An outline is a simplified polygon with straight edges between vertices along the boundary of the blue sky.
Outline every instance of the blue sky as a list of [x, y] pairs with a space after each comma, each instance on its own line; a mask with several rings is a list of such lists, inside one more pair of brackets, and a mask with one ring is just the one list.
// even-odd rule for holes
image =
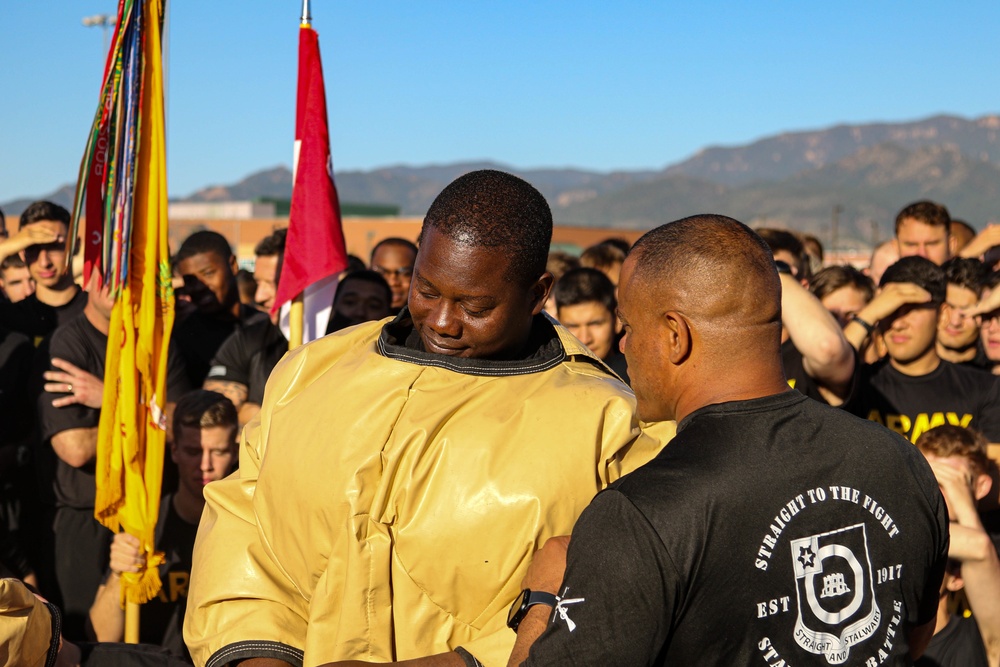
[[[844, 122], [912, 120], [943, 112], [971, 118], [999, 111], [1000, 70], [994, 30], [1000, 23], [1000, 3], [882, 2], [462, 2], [341, 2], [314, 0], [312, 11], [323, 54], [335, 169], [352, 169], [490, 159], [523, 168], [572, 166], [597, 170], [661, 168], [710, 145], [735, 145], [783, 131], [821, 128]], [[188, 0], [171, 4], [168, 61], [168, 178], [171, 196], [182, 196], [207, 185], [233, 182], [254, 171], [292, 161], [299, 1], [291, 0], [196, 1]], [[45, 194], [74, 179], [97, 100], [103, 59], [101, 29], [82, 27], [83, 16], [115, 12], [118, 3], [107, 0], [1, 0], [0, 19], [0, 201]]]

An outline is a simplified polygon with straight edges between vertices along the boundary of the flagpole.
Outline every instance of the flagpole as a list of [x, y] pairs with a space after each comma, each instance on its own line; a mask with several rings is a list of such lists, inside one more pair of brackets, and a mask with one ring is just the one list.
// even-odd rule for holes
[[[292, 301], [290, 305], [289, 318], [289, 350], [292, 350], [302, 345], [303, 341], [304, 319], [304, 293], [300, 293]], [[302, 7], [302, 13], [300, 19], [300, 29], [311, 27], [311, 17], [309, 0], [303, 0]], [[293, 171], [297, 172], [297, 154], [296, 156], [296, 163], [293, 167]], [[293, 174], [293, 184], [294, 182], [294, 172]]]

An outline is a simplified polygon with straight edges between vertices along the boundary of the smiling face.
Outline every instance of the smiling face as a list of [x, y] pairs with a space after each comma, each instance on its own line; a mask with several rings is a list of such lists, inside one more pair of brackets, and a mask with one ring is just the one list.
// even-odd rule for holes
[[501, 359], [515, 356], [528, 339], [534, 314], [540, 313], [552, 276], [547, 273], [529, 286], [508, 280], [509, 259], [495, 248], [481, 247], [460, 243], [431, 227], [425, 227], [410, 289], [409, 306], [414, 326], [428, 352], [466, 358]]

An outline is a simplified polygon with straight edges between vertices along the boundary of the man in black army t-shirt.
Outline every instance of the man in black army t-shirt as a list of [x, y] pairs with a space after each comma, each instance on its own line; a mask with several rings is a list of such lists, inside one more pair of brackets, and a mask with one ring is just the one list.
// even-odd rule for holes
[[888, 268], [882, 278], [879, 294], [858, 315], [881, 329], [888, 353], [887, 358], [863, 368], [860, 375], [858, 389], [848, 407], [853, 414], [879, 423], [915, 442], [927, 430], [943, 424], [974, 428], [983, 434], [990, 443], [1000, 443], [1000, 381], [988, 372], [969, 366], [950, 363], [939, 358], [936, 346], [938, 327], [946, 294], [945, 272], [931, 261], [921, 257], [906, 257]]
[[678, 434], [656, 459], [598, 494], [576, 524], [567, 555], [562, 541], [552, 540], [537, 554], [523, 587], [560, 595], [549, 604], [527, 605], [543, 596], [527, 592], [523, 606], [512, 610], [511, 626], [521, 622], [511, 664], [666, 665], [909, 665], [933, 632], [938, 590], [948, 549], [947, 514], [933, 474], [917, 449], [887, 430], [789, 391], [780, 365], [780, 284], [768, 248], [748, 227], [722, 216], [697, 216], [659, 227], [640, 239], [623, 267], [619, 307], [626, 333], [623, 343], [642, 420], [678, 419]]

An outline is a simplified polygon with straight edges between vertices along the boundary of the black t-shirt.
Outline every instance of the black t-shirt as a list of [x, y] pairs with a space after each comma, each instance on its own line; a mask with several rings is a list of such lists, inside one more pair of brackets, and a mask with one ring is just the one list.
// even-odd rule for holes
[[607, 357], [603, 360], [616, 374], [621, 379], [627, 384], [630, 384], [630, 379], [628, 373], [627, 361], [625, 355], [617, 348], [613, 348]]
[[825, 399], [819, 391], [819, 386], [813, 378], [806, 373], [803, 364], [803, 356], [789, 338], [781, 346], [782, 362], [786, 379], [790, 387], [815, 400], [826, 403]]
[[238, 319], [226, 314], [215, 317], [203, 315], [196, 311], [175, 326], [172, 335], [172, 340], [178, 349], [186, 367], [190, 386], [201, 387], [208, 374], [213, 358], [226, 339], [241, 328], [263, 320], [270, 322], [266, 314], [245, 304], [241, 304]]
[[[819, 383], [806, 372], [803, 363], [803, 356], [789, 338], [781, 346], [781, 356], [785, 376], [790, 387], [811, 398], [825, 404], [829, 403], [821, 392]], [[855, 354], [855, 374], [847, 397], [848, 401], [856, 388], [858, 358]]]
[[[0, 447], [17, 443], [27, 436], [32, 427], [33, 408], [26, 388], [35, 350], [30, 341], [25, 335], [0, 327], [0, 425]], [[0, 479], [4, 472], [0, 465]]]
[[248, 389], [247, 402], [260, 405], [263, 401], [264, 390], [268, 377], [275, 366], [288, 351], [288, 342], [279, 328], [267, 319], [239, 328], [222, 345], [213, 359], [206, 379], [235, 382], [245, 385]]
[[[51, 402], [68, 394], [43, 392], [38, 399], [38, 407], [41, 435], [42, 470], [51, 470], [53, 474], [52, 486], [54, 490], [56, 505], [84, 509], [93, 508], [95, 497], [95, 466], [93, 460], [79, 468], [71, 466], [54, 454], [49, 444], [53, 436], [63, 431], [78, 428], [93, 428], [99, 425], [100, 411], [77, 403], [57, 408]], [[58, 328], [53, 334], [49, 346], [50, 358], [61, 358], [103, 380], [108, 337], [93, 326], [83, 313]], [[183, 365], [172, 347], [168, 359], [168, 401], [175, 401], [189, 389]]]
[[574, 527], [560, 599], [548, 627], [532, 648], [527, 665], [713, 665], [726, 666], [866, 664], [908, 665], [906, 630], [934, 619], [948, 547], [948, 521], [943, 499], [928, 464], [914, 447], [885, 429], [790, 391], [770, 397], [706, 406], [681, 421], [677, 435], [656, 459], [599, 493]]
[[0, 317], [8, 328], [28, 336], [34, 345], [38, 346], [42, 339], [48, 336], [58, 327], [66, 323], [82, 312], [87, 302], [87, 293], [75, 286], [76, 294], [69, 302], [61, 306], [50, 306], [39, 301], [35, 293], [18, 302], [3, 304], [0, 308]]
[[972, 367], [942, 361], [933, 372], [920, 376], [908, 376], [896, 370], [887, 358], [862, 369], [859, 385], [848, 407], [853, 414], [879, 423], [915, 442], [926, 431], [938, 425], [953, 424], [978, 430], [991, 442], [1000, 442], [1000, 378]]
[[914, 667], [987, 667], [988, 662], [983, 641], [976, 622], [973, 618], [964, 618], [953, 615], [944, 629], [934, 635], [922, 657], [915, 661]]

